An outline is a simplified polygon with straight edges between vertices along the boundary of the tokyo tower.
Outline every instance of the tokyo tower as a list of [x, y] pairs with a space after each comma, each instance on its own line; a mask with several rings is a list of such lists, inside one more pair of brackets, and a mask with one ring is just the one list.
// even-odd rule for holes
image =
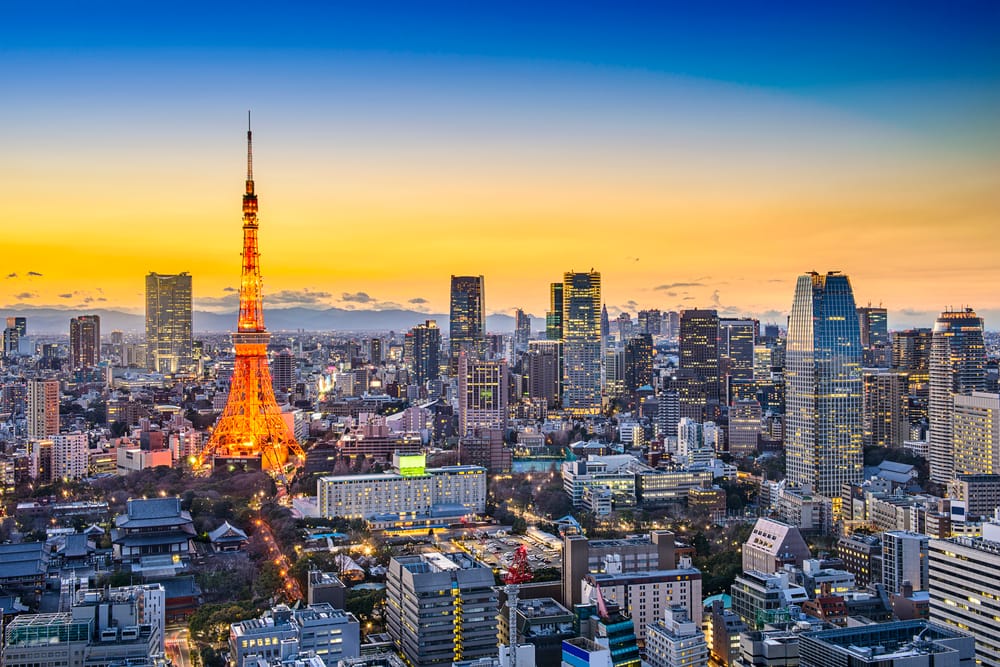
[[267, 347], [271, 336], [264, 326], [262, 302], [262, 288], [257, 235], [257, 205], [252, 169], [252, 138], [248, 113], [246, 190], [243, 196], [243, 241], [238, 330], [231, 335], [236, 353], [228, 401], [200, 457], [199, 464], [203, 464], [211, 457], [215, 468], [232, 466], [247, 469], [260, 469], [281, 475], [291, 455], [304, 461], [304, 454], [283, 418], [274, 396], [268, 364]]

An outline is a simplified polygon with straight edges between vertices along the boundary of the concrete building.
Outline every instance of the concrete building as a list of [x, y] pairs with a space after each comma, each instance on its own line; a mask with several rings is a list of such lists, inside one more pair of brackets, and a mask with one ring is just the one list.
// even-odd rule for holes
[[48, 438], [59, 433], [59, 408], [60, 388], [58, 380], [30, 379], [27, 383], [27, 435], [30, 440]]
[[969, 632], [976, 638], [976, 659], [983, 665], [1000, 666], [1000, 636], [997, 619], [1000, 615], [1000, 524], [983, 524], [983, 538], [932, 539], [929, 543], [930, 620], [935, 623], [957, 628]]
[[100, 361], [101, 346], [100, 331], [100, 317], [96, 315], [81, 315], [70, 320], [70, 364], [73, 369], [91, 368], [97, 366]]
[[[539, 665], [550, 665], [561, 659], [563, 640], [571, 639], [577, 635], [574, 629], [575, 615], [552, 598], [518, 599], [515, 615], [516, 636], [518, 644], [526, 643], [534, 646], [535, 663]], [[504, 646], [509, 643], [509, 611], [505, 601], [498, 615], [498, 642]]]
[[572, 414], [582, 416], [599, 414], [602, 407], [601, 383], [602, 377], [602, 346], [600, 321], [601, 299], [601, 273], [594, 271], [582, 273], [574, 272], [565, 272], [561, 294], [562, 313], [561, 326], [563, 349], [563, 407]]
[[953, 398], [952, 427], [952, 441], [954, 453], [954, 475], [989, 475], [1000, 474], [1000, 394], [974, 391], [970, 395], [956, 394]]
[[174, 373], [191, 368], [193, 364], [192, 307], [192, 278], [187, 272], [171, 275], [151, 273], [146, 276], [145, 285], [146, 306], [145, 317], [146, 343], [146, 359], [149, 369], [161, 373]]
[[672, 606], [665, 610], [662, 621], [657, 621], [647, 626], [645, 642], [646, 662], [653, 667], [707, 667], [709, 654], [707, 642], [700, 626], [689, 619], [684, 606]]
[[916, 591], [928, 590], [928, 535], [909, 531], [888, 531], [882, 534], [882, 551], [883, 583], [889, 592], [898, 594], [903, 588], [903, 582], [909, 582]]
[[762, 517], [756, 523], [742, 550], [742, 563], [744, 572], [753, 571], [766, 574], [773, 574], [783, 569], [784, 565], [793, 564], [800, 568], [804, 560], [810, 558], [810, 551], [797, 527]]
[[478, 466], [448, 466], [440, 468], [425, 468], [426, 456], [422, 454], [394, 456], [394, 472], [364, 475], [323, 476], [317, 481], [317, 503], [320, 515], [325, 518], [337, 517], [366, 519], [383, 514], [428, 514], [437, 506], [461, 506], [460, 514], [483, 514], [486, 504], [486, 469]]
[[508, 368], [506, 360], [490, 361], [472, 359], [464, 350], [458, 357], [458, 369], [459, 437], [466, 436], [478, 429], [506, 430], [509, 410], [508, 405], [509, 390], [508, 381]]
[[601, 593], [606, 601], [615, 603], [634, 623], [636, 636], [641, 647], [644, 643], [646, 626], [660, 618], [669, 607], [680, 606], [686, 609], [689, 619], [700, 627], [703, 612], [701, 592], [702, 588], [702, 574], [698, 569], [691, 567], [690, 559], [682, 557], [679, 568], [628, 573], [616, 572], [592, 573], [585, 576], [581, 585], [581, 596], [584, 601], [596, 600], [596, 587], [600, 588]]
[[737, 576], [731, 588], [732, 608], [749, 627], [760, 629], [775, 612], [788, 612], [790, 606], [800, 606], [809, 600], [809, 596], [804, 587], [792, 584], [788, 573], [768, 574], [752, 571], [745, 571]]
[[578, 637], [568, 640], [564, 640], [562, 644], [562, 654], [561, 667], [612, 667], [613, 663], [609, 648], [585, 637]]
[[804, 633], [799, 641], [800, 667], [830, 667], [844, 665], [855, 667], [934, 667], [945, 665], [960, 667], [972, 667], [975, 663], [972, 636], [954, 629], [920, 620], [874, 624]]
[[587, 574], [604, 572], [612, 569], [622, 573], [632, 573], [674, 569], [677, 565], [675, 553], [675, 534], [668, 531], [654, 531], [647, 535], [619, 539], [591, 540], [580, 534], [567, 534], [563, 540], [563, 560], [562, 603], [569, 609], [583, 601], [581, 594], [581, 582]]
[[78, 433], [55, 435], [51, 436], [52, 443], [51, 458], [51, 479], [74, 480], [81, 479], [87, 476], [89, 459], [88, 443], [86, 434]]
[[948, 497], [965, 503], [966, 517], [991, 517], [1000, 505], [1000, 474], [988, 474], [964, 475], [960, 474], [948, 486]]
[[497, 651], [497, 621], [498, 601], [492, 569], [462, 553], [448, 553], [433, 552], [410, 556], [394, 557], [390, 562], [387, 577], [385, 616], [387, 629], [398, 652], [413, 666], [448, 665], [456, 661], [493, 656]]
[[329, 604], [320, 603], [293, 610], [283, 603], [266, 612], [262, 617], [230, 624], [229, 651], [236, 665], [244, 665], [246, 660], [254, 658], [266, 660], [269, 665], [276, 661], [282, 662], [303, 654], [319, 657], [326, 667], [336, 667], [340, 660], [358, 657], [360, 653], [360, 626], [353, 614], [336, 609]]

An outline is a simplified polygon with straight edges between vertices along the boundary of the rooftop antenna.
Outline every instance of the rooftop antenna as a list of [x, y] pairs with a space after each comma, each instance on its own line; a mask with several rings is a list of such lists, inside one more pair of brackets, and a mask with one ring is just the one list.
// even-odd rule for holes
[[252, 142], [251, 119], [251, 112], [248, 108], [248, 123], [247, 140], [248, 144], [247, 161], [247, 181], [253, 181], [252, 168]]

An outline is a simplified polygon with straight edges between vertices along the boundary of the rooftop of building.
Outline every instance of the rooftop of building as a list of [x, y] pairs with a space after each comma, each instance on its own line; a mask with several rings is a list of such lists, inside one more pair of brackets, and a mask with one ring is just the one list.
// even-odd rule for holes
[[420, 574], [436, 572], [444, 572], [488, 567], [462, 552], [445, 553], [436, 551], [417, 555], [399, 557], [395, 559], [407, 570], [414, 574]]
[[533, 619], [553, 617], [566, 615], [573, 616], [569, 610], [552, 598], [547, 598], [521, 599], [517, 600], [517, 608], [518, 612], [527, 618]]
[[954, 649], [934, 643], [939, 640], [967, 637], [971, 640], [971, 636], [960, 631], [923, 620], [910, 620], [875, 624], [856, 627], [821, 630], [804, 635], [807, 639], [833, 645], [861, 658], [867, 660], [877, 657], [878, 661], [935, 653]]
[[603, 585], [610, 584], [630, 585], [635, 583], [652, 582], [668, 579], [701, 579], [701, 571], [692, 567], [663, 570], [654, 570], [643, 572], [619, 573], [595, 573], [587, 574], [585, 579], [591, 579], [595, 582]]

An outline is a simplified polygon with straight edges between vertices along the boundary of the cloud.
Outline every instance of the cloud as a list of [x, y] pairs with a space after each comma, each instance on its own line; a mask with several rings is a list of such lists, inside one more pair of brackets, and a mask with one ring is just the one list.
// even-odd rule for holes
[[202, 297], [194, 299], [195, 305], [202, 308], [233, 308], [239, 305], [239, 294], [231, 293], [221, 297]]
[[635, 301], [634, 300], [630, 300], [626, 302], [627, 306], [632, 309], [636, 309], [637, 308], [639, 304]]
[[17, 278], [18, 274], [15, 272], [11, 272], [13, 273], [9, 273], [6, 277], [8, 279]]
[[43, 275], [42, 273], [34, 271], [29, 271], [27, 274], [28, 277], [42, 277]]
[[237, 288], [231, 286], [227, 286], [221, 291], [229, 293], [238, 292]]
[[265, 294], [264, 299], [268, 304], [275, 305], [297, 305], [301, 306], [318, 305], [324, 305], [328, 299], [332, 298], [332, 294], [326, 292], [304, 289], [302, 290], [283, 290], [273, 294]]
[[663, 284], [652, 288], [659, 291], [665, 290], [670, 290], [679, 288], [696, 287], [703, 287], [705, 283], [699, 282], [677, 282], [673, 283]]
[[59, 294], [58, 297], [64, 299], [69, 299], [73, 297], [73, 293], [62, 293], [64, 294]]
[[682, 300], [687, 301], [694, 300], [694, 297], [689, 295], [683, 297]]
[[428, 300], [424, 298], [420, 297], [416, 297], [409, 300], [408, 299], [408, 303], [418, 305], [427, 304]]
[[348, 293], [346, 292], [341, 295], [341, 301], [349, 303], [358, 303], [365, 304], [375, 302], [376, 300], [368, 294], [364, 292]]
[[678, 293], [674, 291], [670, 291], [665, 294], [669, 297], [675, 297], [679, 294]]
[[16, 295], [15, 294], [15, 298], [19, 300], [26, 300], [34, 298], [37, 298], [38, 294], [30, 292], [23, 292]]
[[911, 317], [928, 317], [932, 316], [936, 317], [936, 313], [930, 311], [922, 310], [918, 310], [910, 308], [905, 308], [898, 311], [903, 315]]
[[714, 290], [711, 296], [712, 304], [716, 306], [721, 306], [720, 294], [719, 290]]

